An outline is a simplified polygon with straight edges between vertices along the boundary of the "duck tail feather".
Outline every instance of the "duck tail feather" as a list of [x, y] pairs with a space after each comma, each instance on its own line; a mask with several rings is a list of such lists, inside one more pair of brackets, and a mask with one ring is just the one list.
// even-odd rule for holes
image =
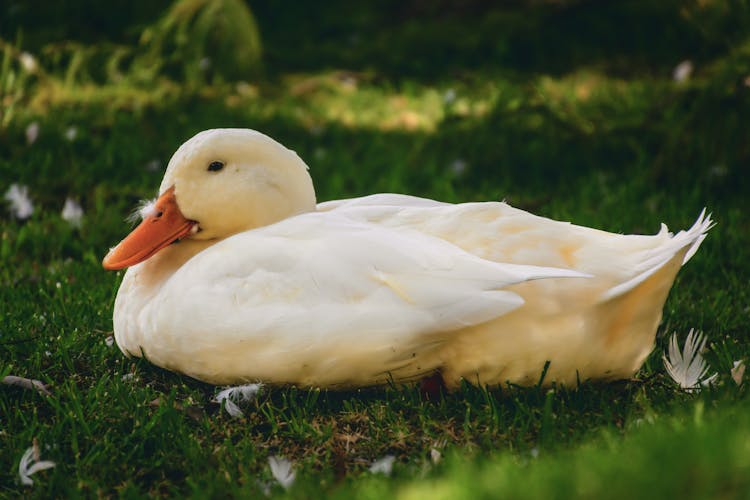
[[[602, 301], [606, 301], [622, 295], [632, 290], [647, 280], [673, 259], [679, 253], [684, 252], [681, 263], [682, 266], [695, 254], [707, 233], [715, 224], [711, 218], [711, 214], [706, 214], [705, 207], [696, 221], [690, 229], [681, 231], [670, 238], [667, 243], [654, 250], [653, 254], [648, 256], [645, 260], [646, 269], [632, 278], [609, 289], [602, 295]], [[661, 233], [665, 231], [663, 225]]]
[[683, 265], [688, 262], [697, 251], [706, 236], [708, 231], [716, 225], [714, 221], [711, 218], [712, 213], [706, 214], [706, 208], [704, 208], [696, 221], [691, 228], [686, 231], [681, 231], [673, 238], [675, 239], [680, 238], [686, 241], [690, 246], [683, 260]]

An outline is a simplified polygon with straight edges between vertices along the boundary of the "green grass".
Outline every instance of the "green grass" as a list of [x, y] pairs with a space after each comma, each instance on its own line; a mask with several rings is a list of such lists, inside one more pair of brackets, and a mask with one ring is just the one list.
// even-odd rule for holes
[[[298, 477], [289, 496], [494, 497], [734, 497], [747, 496], [750, 458], [747, 390], [729, 378], [733, 360], [749, 360], [750, 196], [750, 127], [748, 7], [745, 2], [710, 2], [681, 9], [669, 1], [642, 13], [638, 3], [538, 3], [485, 11], [477, 3], [445, 4], [436, 12], [416, 1], [406, 7], [363, 7], [353, 14], [335, 3], [315, 14], [294, 6], [282, 20], [260, 5], [254, 7], [264, 47], [266, 76], [241, 84], [216, 79], [185, 88], [167, 73], [150, 81], [97, 79], [81, 70], [69, 78], [62, 61], [45, 75], [21, 77], [15, 59], [0, 67], [4, 117], [0, 131], [0, 191], [12, 183], [28, 184], [37, 211], [23, 223], [0, 212], [0, 373], [31, 377], [50, 384], [51, 398], [15, 387], [0, 387], [0, 497], [193, 495], [201, 498], [260, 495], [271, 478], [266, 458], [278, 454], [294, 461]], [[616, 232], [655, 233], [662, 221], [675, 231], [689, 226], [705, 205], [717, 222], [695, 258], [682, 270], [666, 304], [656, 348], [635, 380], [551, 390], [465, 387], [438, 400], [427, 402], [413, 386], [343, 392], [271, 387], [246, 409], [246, 418], [234, 419], [211, 401], [218, 389], [124, 356], [104, 341], [112, 332], [112, 304], [122, 274], [102, 271], [99, 260], [129, 229], [123, 220], [140, 198], [153, 196], [172, 151], [196, 131], [219, 126], [251, 127], [266, 132], [299, 153], [310, 166], [320, 200], [394, 190], [453, 202], [502, 199], [539, 214]], [[680, 391], [665, 373], [661, 359], [668, 335], [677, 330], [682, 340], [690, 328], [702, 329], [709, 338], [708, 362], [719, 373], [718, 386], [695, 395]], [[16, 11], [23, 37], [0, 23], [0, 36], [39, 56], [59, 28], [83, 46], [102, 35], [76, 31], [74, 21], [33, 25]], [[35, 439], [56, 468], [35, 474], [33, 488], [19, 485], [18, 460]], [[131, 26], [109, 25], [112, 43], [135, 47], [132, 32], [148, 18], [145, 6]], [[86, 213], [78, 230], [61, 219], [60, 211], [67, 196], [79, 199]], [[697, 64], [693, 77], [683, 85], [671, 81], [671, 68], [686, 57]], [[397, 457], [391, 478], [368, 473], [369, 463], [388, 454]], [[24, 130], [34, 120], [41, 126], [37, 142], [27, 146]], [[73, 142], [63, 136], [70, 125], [79, 131]], [[639, 25], [640, 32], [627, 39], [624, 27]], [[431, 458], [433, 448], [444, 458], [436, 464]]]

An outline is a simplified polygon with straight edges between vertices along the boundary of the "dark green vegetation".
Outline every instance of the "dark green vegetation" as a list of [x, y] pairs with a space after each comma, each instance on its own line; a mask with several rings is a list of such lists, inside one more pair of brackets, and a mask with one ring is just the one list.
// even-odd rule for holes
[[[348, 2], [251, 5], [263, 47], [242, 55], [249, 75], [238, 80], [218, 53], [202, 66], [199, 59], [231, 42], [204, 37], [141, 37], [144, 30], [166, 25], [158, 20], [170, 2], [79, 2], [68, 8], [17, 1], [0, 5], [0, 191], [15, 183], [28, 185], [36, 211], [23, 223], [0, 212], [0, 373], [38, 378], [50, 384], [51, 397], [0, 385], [0, 496], [123, 496], [194, 493], [202, 496], [259, 493], [270, 478], [266, 457], [275, 453], [294, 460], [297, 474], [293, 495], [383, 496], [504, 497], [733, 497], [747, 495], [750, 481], [750, 442], [747, 391], [728, 376], [734, 360], [749, 359], [750, 199], [750, 3], [710, 1], [696, 2], [514, 2], [510, 7], [489, 9], [483, 2], [377, 2], [352, 10]], [[104, 342], [111, 333], [111, 308], [120, 275], [101, 270], [100, 258], [128, 231], [123, 219], [140, 198], [153, 196], [171, 152], [196, 131], [217, 126], [251, 127], [266, 132], [299, 153], [309, 164], [321, 201], [387, 190], [455, 201], [501, 199], [543, 215], [617, 232], [655, 233], [661, 221], [674, 230], [688, 227], [705, 205], [718, 223], [694, 259], [683, 269], [667, 302], [657, 346], [635, 381], [554, 390], [468, 387], [434, 402], [424, 400], [417, 389], [396, 387], [340, 393], [278, 388], [264, 393], [243, 419], [232, 419], [211, 401], [215, 388], [125, 357]], [[716, 386], [696, 394], [681, 392], [664, 371], [661, 359], [668, 335], [677, 330], [682, 341], [690, 328], [702, 329], [710, 339], [706, 358], [719, 376]], [[17, 463], [34, 438], [56, 468], [36, 474], [33, 488], [19, 485]], [[73, 228], [59, 217], [66, 196], [79, 200], [86, 211], [81, 229]], [[398, 457], [392, 478], [374, 477], [366, 471], [370, 462], [387, 454]], [[687, 58], [695, 67], [691, 77], [680, 84], [672, 79], [673, 68]], [[39, 68], [27, 71], [21, 63], [22, 50], [35, 55]], [[37, 141], [28, 145], [24, 130], [34, 121], [40, 126]], [[431, 449], [439, 450], [445, 460], [433, 465]], [[72, 126], [78, 131], [72, 141], [64, 136]]]

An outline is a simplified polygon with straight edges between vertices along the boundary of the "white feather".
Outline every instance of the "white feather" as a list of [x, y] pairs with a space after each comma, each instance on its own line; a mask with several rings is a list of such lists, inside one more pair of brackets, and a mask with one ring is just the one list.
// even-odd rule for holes
[[28, 194], [28, 188], [29, 187], [13, 183], [8, 189], [4, 195], [4, 199], [8, 202], [11, 215], [17, 219], [22, 220], [28, 219], [34, 213], [34, 206]]
[[22, 484], [28, 486], [33, 486], [33, 481], [30, 476], [42, 470], [45, 470], [56, 466], [55, 462], [49, 461], [42, 461], [37, 457], [38, 451], [32, 446], [25, 451], [19, 463], [18, 470], [19, 478]]
[[127, 217], [127, 221], [132, 224], [136, 224], [142, 220], [147, 218], [156, 214], [156, 209], [155, 207], [156, 199], [152, 199], [148, 200], [141, 200], [138, 205], [136, 209]]
[[733, 362], [733, 366], [731, 370], [730, 369], [730, 374], [733, 380], [737, 386], [742, 385], [745, 371], [746, 367], [743, 360], [737, 360]]
[[392, 455], [387, 455], [373, 462], [369, 468], [369, 471], [374, 474], [382, 474], [387, 476], [391, 476], [393, 465], [396, 459], [396, 457]]
[[240, 407], [255, 399], [262, 388], [262, 384], [247, 384], [240, 386], [232, 387], [222, 390], [215, 396], [214, 400], [218, 403], [223, 404], [226, 411], [234, 418], [239, 418], [245, 416]]
[[84, 212], [80, 204], [73, 199], [68, 197], [65, 201], [64, 206], [61, 212], [61, 217], [73, 227], [79, 228], [81, 225]]
[[268, 459], [270, 470], [275, 480], [285, 489], [289, 489], [294, 483], [296, 474], [293, 468], [293, 463], [284, 457], [274, 456], [270, 456]]
[[705, 347], [706, 339], [702, 334], [691, 329], [686, 339], [681, 353], [677, 341], [677, 334], [673, 333], [669, 340], [668, 355], [663, 355], [663, 361], [666, 369], [671, 378], [684, 390], [690, 392], [697, 391], [713, 382], [717, 378], [717, 373], [707, 376], [709, 368], [701, 353]]

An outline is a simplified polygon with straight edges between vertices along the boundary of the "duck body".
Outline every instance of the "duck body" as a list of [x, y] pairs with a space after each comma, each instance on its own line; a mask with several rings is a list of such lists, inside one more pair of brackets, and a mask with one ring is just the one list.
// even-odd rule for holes
[[[655, 236], [619, 235], [538, 217], [500, 202], [449, 204], [404, 195], [386, 194], [315, 204], [307, 169], [295, 154], [261, 133], [236, 129], [220, 129], [201, 133], [175, 152], [161, 187], [162, 198], [170, 196], [180, 215], [180, 243], [147, 250], [119, 252], [126, 239], [105, 258], [105, 268], [129, 266], [115, 300], [114, 328], [117, 344], [126, 355], [145, 356], [155, 364], [217, 385], [247, 382], [342, 388], [415, 380], [440, 372], [448, 387], [456, 387], [462, 379], [479, 384], [536, 384], [549, 361], [544, 383], [574, 384], [587, 379], [630, 378], [651, 352], [663, 305], [679, 268], [696, 251], [711, 223], [703, 214], [692, 228], [672, 236], [665, 227]], [[221, 157], [221, 173], [205, 168], [215, 163]], [[148, 217], [135, 232], [150, 230]], [[166, 244], [177, 233], [167, 231]]]

